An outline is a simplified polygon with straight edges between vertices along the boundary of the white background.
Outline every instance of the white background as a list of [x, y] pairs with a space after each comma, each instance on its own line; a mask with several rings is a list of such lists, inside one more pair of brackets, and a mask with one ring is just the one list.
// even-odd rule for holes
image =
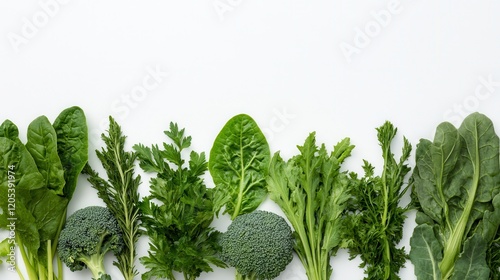
[[[457, 125], [469, 112], [480, 111], [490, 117], [496, 126], [500, 126], [500, 3], [496, 1], [336, 1], [254, 1], [232, 0], [184, 1], [149, 0], [143, 1], [26, 1], [4, 0], [0, 2], [0, 66], [1, 120], [9, 119], [18, 125], [24, 137], [29, 122], [41, 114], [52, 120], [66, 107], [77, 105], [85, 110], [88, 119], [91, 152], [102, 146], [98, 135], [107, 128], [107, 116], [113, 115], [128, 136], [127, 148], [136, 143], [161, 143], [166, 139], [163, 132], [171, 121], [176, 122], [193, 137], [193, 149], [208, 152], [216, 135], [227, 120], [238, 113], [249, 113], [265, 132], [273, 152], [280, 150], [285, 159], [297, 153], [296, 145], [301, 144], [309, 132], [316, 131], [318, 140], [330, 147], [343, 138], [349, 136], [356, 147], [345, 168], [361, 172], [362, 159], [367, 159], [380, 169], [381, 159], [375, 129], [388, 119], [400, 129], [394, 151], [398, 154], [403, 134], [415, 145], [420, 138], [432, 138], [436, 126], [443, 121], [450, 121]], [[358, 259], [349, 262], [345, 250], [332, 259], [334, 271], [332, 279], [363, 279]], [[102, 204], [85, 179], [82, 178], [69, 209], [70, 213], [84, 206]], [[279, 279], [306, 279], [303, 268], [296, 258]], [[234, 270], [216, 268], [213, 273], [203, 274], [201, 279], [234, 279]], [[408, 246], [414, 223], [414, 213], [409, 213], [401, 246]], [[67, 270], [66, 279], [91, 279], [88, 271], [71, 273]], [[412, 266], [409, 262], [400, 274], [403, 279], [415, 279]], [[110, 274], [116, 279], [122, 278], [109, 257], [107, 261]], [[17, 275], [1, 267], [0, 279], [18, 279]], [[224, 217], [213, 224], [219, 229], [227, 228], [228, 218]], [[142, 237], [139, 247], [142, 256], [147, 250], [147, 239]], [[146, 175], [140, 189], [143, 196], [149, 192]], [[270, 200], [261, 207], [280, 212]], [[93, 151], [89, 162], [100, 167]], [[207, 175], [207, 185], [212, 186], [211, 178]], [[413, 152], [409, 165], [414, 165]]]

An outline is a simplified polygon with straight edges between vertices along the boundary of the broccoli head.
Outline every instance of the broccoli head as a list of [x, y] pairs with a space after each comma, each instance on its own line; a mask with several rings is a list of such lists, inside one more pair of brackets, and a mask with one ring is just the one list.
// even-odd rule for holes
[[108, 208], [97, 206], [90, 206], [76, 211], [67, 219], [65, 227], [62, 229], [57, 249], [60, 258], [71, 271], [81, 270], [86, 267], [90, 269], [93, 275], [94, 279], [99, 280], [112, 279], [105, 272], [103, 261], [105, 254], [110, 251], [116, 255], [120, 253], [124, 245], [122, 237], [122, 233], [117, 221]]
[[291, 261], [293, 257], [293, 251], [294, 241], [291, 229], [284, 218], [274, 213], [260, 210], [256, 211], [236, 217], [228, 228], [226, 232], [221, 235], [219, 242], [221, 249], [221, 259], [231, 266], [235, 267], [237, 271], [237, 279], [272, 279], [277, 277], [286, 267]]

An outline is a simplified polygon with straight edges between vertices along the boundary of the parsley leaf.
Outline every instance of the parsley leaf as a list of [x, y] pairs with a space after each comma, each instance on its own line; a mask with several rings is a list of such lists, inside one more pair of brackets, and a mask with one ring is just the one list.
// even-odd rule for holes
[[150, 242], [150, 249], [147, 256], [139, 258], [149, 271], [142, 276], [144, 280], [153, 277], [175, 279], [174, 271], [181, 272], [185, 279], [195, 279], [203, 272], [212, 271], [211, 264], [221, 267], [226, 265], [216, 257], [220, 250], [217, 240], [219, 233], [210, 226], [214, 217], [213, 194], [213, 189], [207, 188], [202, 178], [207, 169], [207, 164], [205, 154], [191, 151], [187, 165], [183, 157], [184, 150], [191, 146], [191, 137], [185, 135], [185, 129], [179, 129], [177, 124], [170, 123], [170, 130], [165, 133], [172, 143], [168, 144], [164, 143], [162, 149], [157, 145], [147, 147], [139, 143], [133, 147], [138, 155], [140, 166], [145, 172], [153, 172], [158, 175], [150, 180], [151, 193], [142, 202], [140, 207], [143, 213], [142, 226], [146, 229]]

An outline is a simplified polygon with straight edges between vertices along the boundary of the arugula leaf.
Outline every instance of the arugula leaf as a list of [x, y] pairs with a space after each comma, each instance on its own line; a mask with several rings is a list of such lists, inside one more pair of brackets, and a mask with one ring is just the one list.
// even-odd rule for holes
[[397, 161], [391, 150], [391, 145], [397, 133], [397, 129], [388, 121], [377, 129], [377, 137], [382, 150], [384, 164], [381, 176], [375, 176], [373, 166], [365, 160], [363, 168], [366, 174], [358, 182], [353, 189], [354, 203], [350, 206], [352, 213], [349, 220], [349, 227], [346, 233], [346, 237], [349, 241], [349, 251], [352, 259], [359, 255], [362, 261], [361, 267], [365, 267], [366, 279], [401, 279], [397, 274], [406, 261], [407, 255], [403, 248], [396, 248], [403, 235], [403, 226], [408, 208], [400, 206], [401, 199], [408, 187], [403, 188], [405, 176], [409, 173], [410, 168], [406, 163], [410, 155], [412, 147], [408, 140], [404, 137], [401, 157]]
[[123, 134], [121, 128], [115, 120], [110, 116], [109, 119], [110, 123], [108, 133], [101, 136], [106, 146], [100, 151], [96, 149], [96, 154], [105, 170], [107, 175], [107, 180], [101, 178], [97, 172], [92, 169], [88, 164], [84, 170], [84, 173], [89, 174], [88, 180], [98, 192], [98, 196], [104, 201], [107, 207], [112, 213], [117, 220], [122, 231], [125, 246], [121, 252], [117, 257], [118, 261], [115, 264], [127, 280], [133, 279], [139, 273], [135, 268], [134, 262], [137, 255], [136, 248], [136, 244], [142, 232], [139, 226], [141, 214], [139, 207], [140, 198], [138, 190], [141, 180], [140, 175], [134, 176], [135, 161], [138, 156], [133, 152], [125, 152], [124, 147], [126, 137]]
[[334, 147], [332, 152], [328, 153], [324, 144], [320, 147], [316, 146], [315, 133], [311, 133], [307, 138], [303, 146], [298, 146], [300, 154], [293, 157], [286, 162], [280, 157], [279, 153], [275, 153], [270, 162], [267, 181], [270, 198], [277, 203], [288, 219], [295, 231], [294, 233], [295, 241], [294, 248], [305, 269], [309, 280], [326, 280], [330, 278], [332, 271], [330, 264], [330, 257], [335, 254], [342, 243], [341, 235], [345, 227], [345, 221], [344, 217], [346, 213], [352, 185], [348, 173], [340, 170], [343, 162], [350, 154], [354, 146], [350, 144], [349, 138], [345, 138]]
[[183, 153], [191, 144], [191, 136], [185, 136], [185, 129], [179, 129], [177, 124], [170, 123], [170, 130], [165, 132], [172, 144], [163, 143], [163, 150], [155, 144], [150, 148], [138, 143], [133, 148], [136, 152], [142, 169], [147, 172], [155, 172], [157, 176], [150, 180], [150, 195], [143, 199], [140, 208], [143, 214], [141, 225], [146, 231], [150, 241], [150, 248], [147, 256], [139, 258], [141, 262], [148, 270], [141, 278], [148, 279], [152, 277], [174, 279], [174, 271], [182, 272], [185, 279], [195, 279], [203, 272], [212, 271], [211, 264], [222, 267], [226, 265], [217, 258], [220, 248], [217, 241], [219, 233], [210, 226], [214, 217], [213, 190], [206, 187], [202, 177], [207, 170], [207, 163], [204, 153], [190, 152], [187, 164], [183, 158]]
[[257, 208], [265, 198], [267, 194], [265, 178], [266, 167], [270, 158], [270, 152], [269, 147], [264, 135], [254, 120], [249, 115], [241, 114], [230, 119], [221, 130], [215, 140], [212, 148], [210, 152], [209, 165], [209, 170], [215, 184], [216, 195], [214, 204], [217, 214], [224, 205], [225, 207], [224, 213], [230, 214], [232, 220], [239, 215], [251, 212]]
[[[496, 198], [500, 191], [499, 139], [494, 130], [491, 120], [484, 115], [475, 112], [466, 118], [458, 129], [448, 123], [442, 123], [437, 128], [434, 141], [421, 140], [416, 150], [416, 166], [412, 175], [412, 202], [418, 211], [416, 222], [417, 226], [411, 239], [411, 244], [436, 244], [442, 255], [439, 265], [441, 278], [430, 278], [428, 271], [431, 267], [428, 262], [418, 261], [429, 257], [417, 247], [410, 250], [410, 258], [414, 265], [418, 279], [489, 279], [487, 256], [488, 249], [498, 228], [499, 221], [486, 219], [498, 215], [498, 203]], [[430, 226], [435, 234], [430, 234], [429, 229], [425, 229], [429, 234], [415, 234]]]

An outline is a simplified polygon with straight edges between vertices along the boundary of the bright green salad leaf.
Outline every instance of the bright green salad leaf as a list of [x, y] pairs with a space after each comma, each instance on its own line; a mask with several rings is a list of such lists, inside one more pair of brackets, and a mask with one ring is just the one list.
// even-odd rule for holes
[[294, 229], [295, 244], [294, 248], [305, 269], [309, 280], [329, 280], [332, 273], [330, 263], [330, 257], [335, 254], [342, 244], [342, 233], [345, 228], [345, 216], [352, 186], [348, 173], [341, 170], [341, 165], [350, 154], [354, 147], [347, 138], [338, 143], [329, 154], [324, 144], [319, 147], [316, 144], [315, 133], [311, 133], [307, 138], [303, 146], [298, 146], [300, 153], [287, 161], [283, 160], [277, 152], [271, 159], [267, 180], [268, 188], [271, 199], [276, 202], [284, 213]]
[[215, 207], [218, 212], [225, 205], [224, 213], [228, 213], [232, 220], [239, 215], [251, 212], [257, 208], [265, 198], [267, 194], [265, 178], [267, 165], [269, 163], [270, 155], [269, 147], [265, 137], [255, 121], [249, 115], [241, 114], [230, 119], [225, 125], [216, 138], [210, 152], [209, 165], [209, 170], [215, 184]]
[[[499, 221], [493, 221], [486, 219], [495, 213], [494, 197], [500, 192], [499, 139], [495, 132], [491, 120], [479, 113], [473, 113], [466, 118], [458, 129], [446, 122], [438, 125], [433, 142], [423, 139], [417, 144], [416, 165], [412, 177], [413, 184], [412, 195], [413, 203], [417, 209], [417, 226], [411, 239], [412, 248], [410, 252], [410, 258], [414, 265], [417, 279], [489, 279], [487, 251], [498, 228]], [[439, 263], [440, 274], [434, 272], [435, 264], [428, 261], [431, 253], [424, 250], [422, 244], [433, 244], [431, 248], [435, 258]]]

